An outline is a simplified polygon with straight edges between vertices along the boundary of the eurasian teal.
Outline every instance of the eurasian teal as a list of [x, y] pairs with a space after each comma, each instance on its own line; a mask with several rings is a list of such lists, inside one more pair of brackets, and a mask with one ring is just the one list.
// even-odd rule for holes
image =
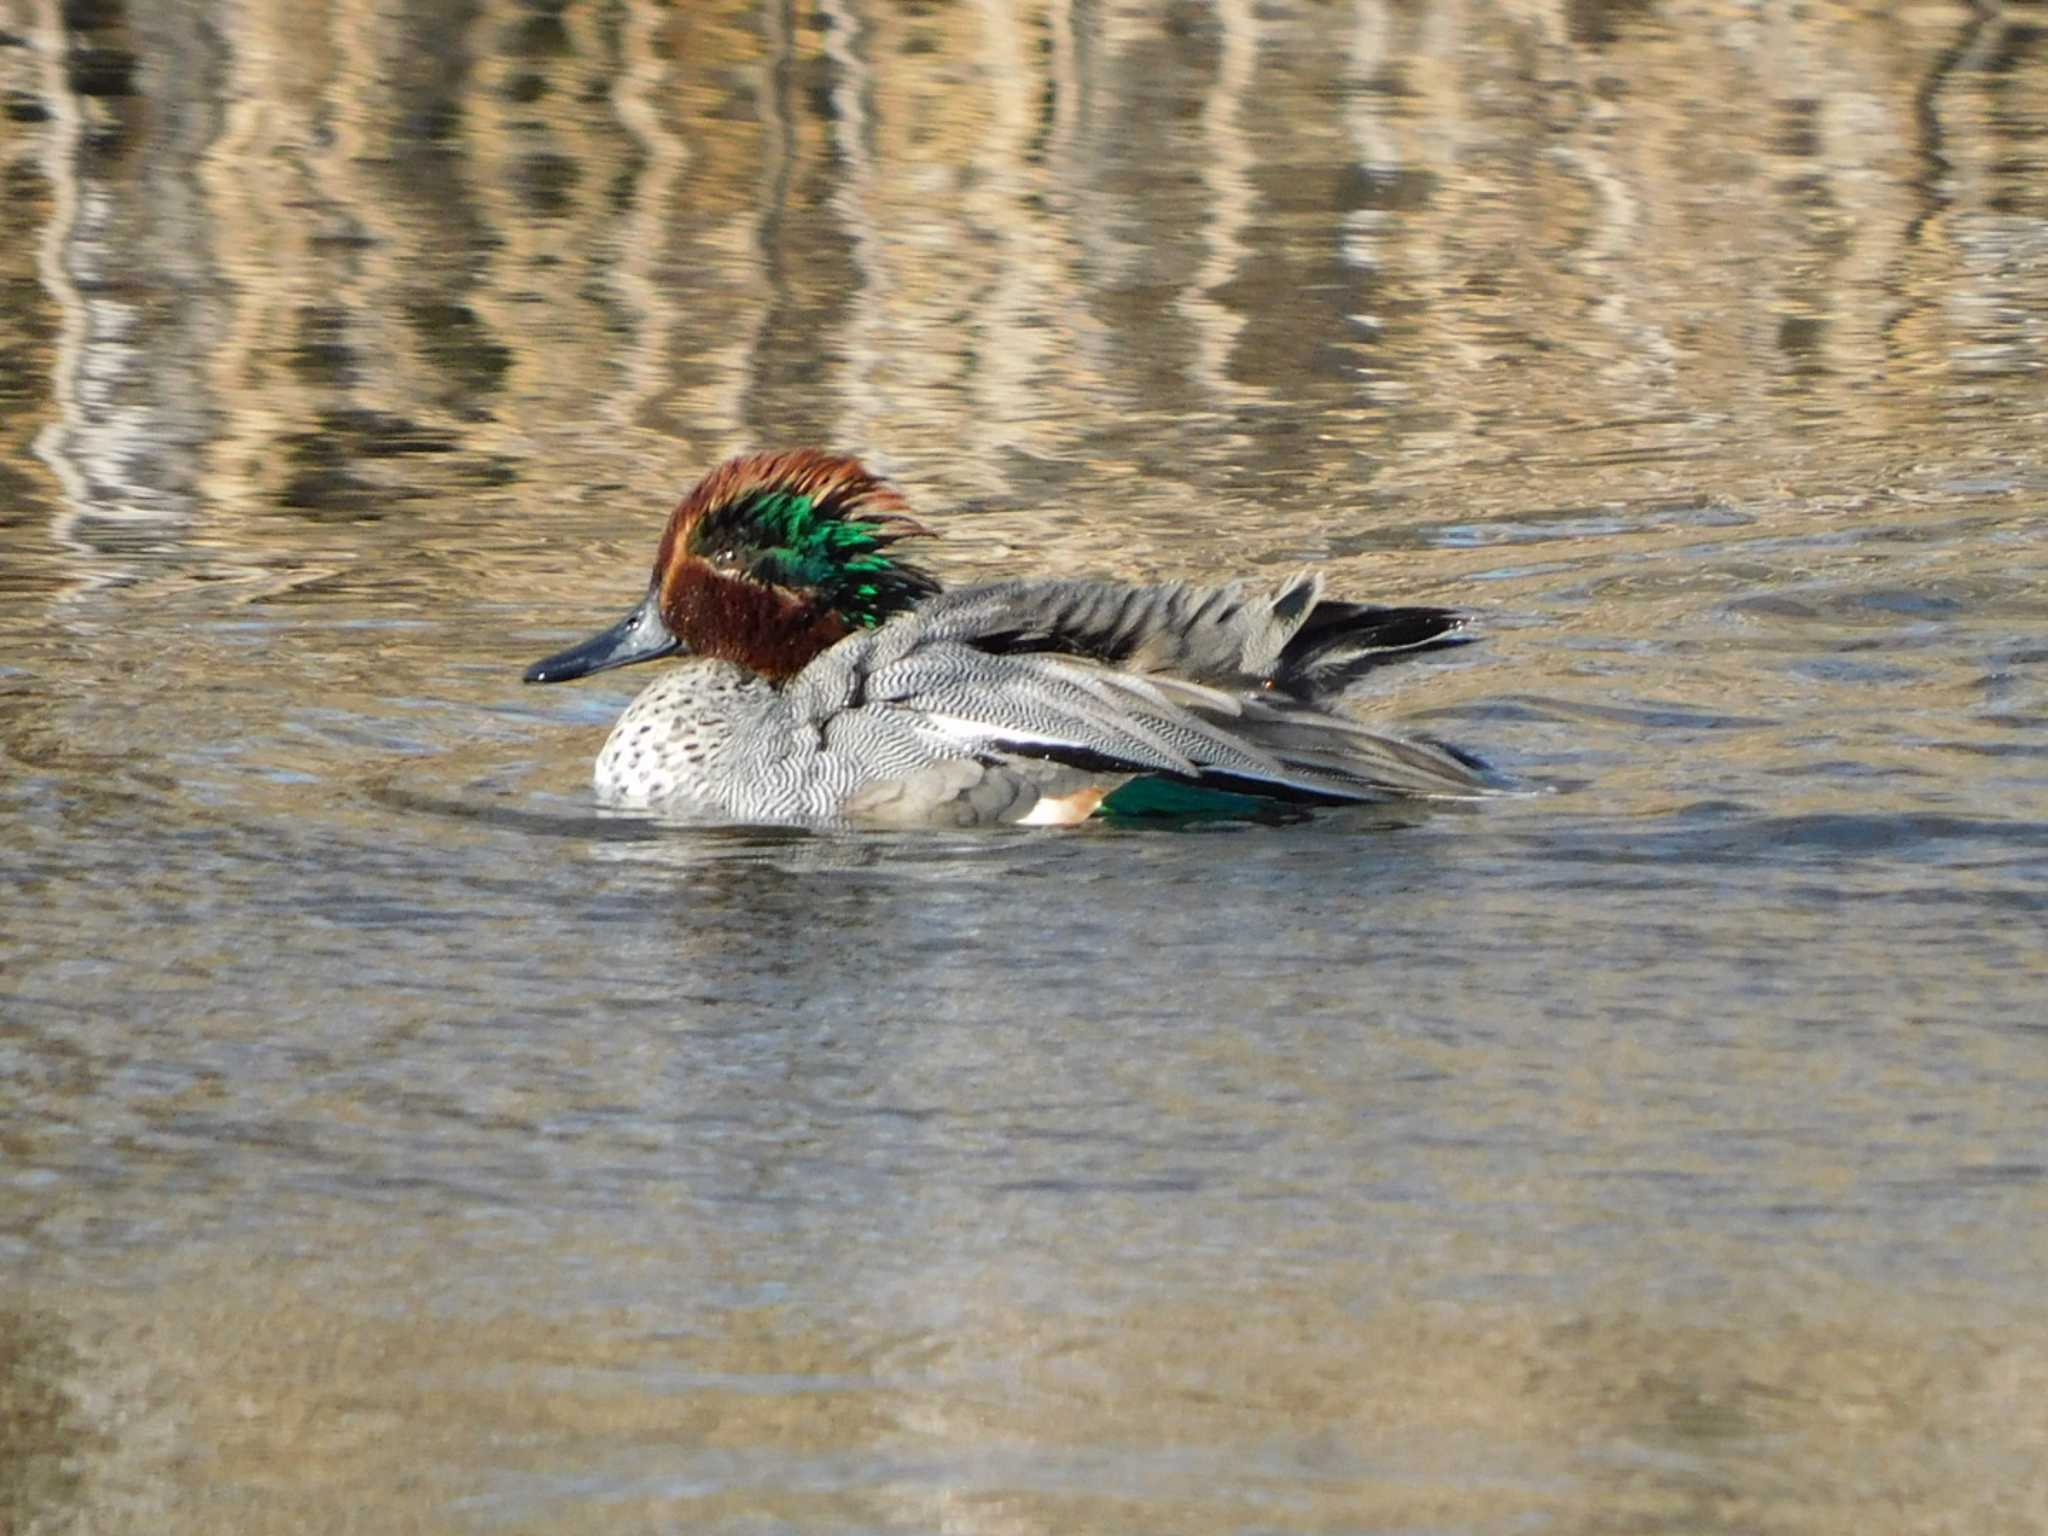
[[595, 763], [595, 788], [604, 801], [751, 823], [941, 825], [1077, 823], [1093, 815], [1480, 796], [1498, 791], [1483, 763], [1452, 746], [1380, 735], [1333, 709], [1338, 695], [1377, 665], [1461, 642], [1459, 615], [1436, 607], [1382, 607], [1323, 597], [1321, 575], [1302, 572], [1268, 592], [1245, 587], [1023, 579], [949, 590], [897, 552], [898, 541], [925, 534], [897, 492], [853, 459], [804, 450], [733, 458], [710, 473], [679, 503], [662, 533], [646, 597], [611, 629], [528, 668], [526, 682], [554, 682], [677, 653], [690, 657], [646, 688], [621, 716]]

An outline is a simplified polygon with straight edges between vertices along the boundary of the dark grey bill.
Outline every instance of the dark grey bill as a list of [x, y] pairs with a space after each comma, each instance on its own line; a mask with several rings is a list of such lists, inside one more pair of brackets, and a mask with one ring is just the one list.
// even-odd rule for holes
[[681, 643], [669, 630], [660, 615], [656, 592], [651, 589], [647, 597], [619, 622], [598, 635], [533, 664], [523, 675], [526, 683], [550, 683], [569, 680], [600, 671], [665, 656], [682, 649]]

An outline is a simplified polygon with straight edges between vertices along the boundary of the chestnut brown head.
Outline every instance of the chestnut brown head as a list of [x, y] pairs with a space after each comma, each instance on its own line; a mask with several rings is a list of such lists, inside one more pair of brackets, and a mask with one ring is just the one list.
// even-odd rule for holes
[[897, 540], [925, 534], [895, 490], [851, 458], [805, 449], [733, 458], [706, 475], [676, 507], [662, 536], [646, 597], [625, 619], [602, 634], [534, 665], [525, 675], [529, 682], [553, 682], [680, 651], [732, 660], [777, 681], [793, 676], [814, 657], [854, 629], [873, 626], [939, 590], [936, 579], [892, 552]]

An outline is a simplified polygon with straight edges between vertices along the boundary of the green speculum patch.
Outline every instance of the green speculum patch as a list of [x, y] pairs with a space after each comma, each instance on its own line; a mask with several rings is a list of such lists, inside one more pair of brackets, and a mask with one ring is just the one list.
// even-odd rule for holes
[[1297, 819], [1299, 814], [1275, 807], [1272, 801], [1255, 796], [1159, 776], [1149, 776], [1132, 779], [1112, 792], [1101, 804], [1098, 814], [1112, 822], [1129, 822], [1162, 819], [1176, 820], [1239, 819], [1256, 820]]

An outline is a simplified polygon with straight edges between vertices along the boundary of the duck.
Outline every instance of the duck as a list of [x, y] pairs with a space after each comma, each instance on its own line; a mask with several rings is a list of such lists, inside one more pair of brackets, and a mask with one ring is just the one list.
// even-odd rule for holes
[[525, 682], [548, 685], [661, 658], [678, 658], [629, 703], [595, 759], [594, 791], [606, 806], [730, 823], [834, 827], [1070, 826], [1096, 819], [1236, 815], [1395, 800], [1467, 800], [1498, 793], [1502, 782], [1479, 756], [1441, 741], [1378, 732], [1338, 707], [1348, 689], [1381, 666], [1468, 642], [1463, 615], [1444, 607], [1375, 605], [1327, 596], [1321, 573], [1305, 570], [1271, 586], [1026, 577], [947, 588], [899, 546], [931, 534], [895, 487], [850, 456], [808, 448], [736, 456], [710, 471], [678, 502], [662, 531], [645, 595], [618, 623], [527, 668]]

